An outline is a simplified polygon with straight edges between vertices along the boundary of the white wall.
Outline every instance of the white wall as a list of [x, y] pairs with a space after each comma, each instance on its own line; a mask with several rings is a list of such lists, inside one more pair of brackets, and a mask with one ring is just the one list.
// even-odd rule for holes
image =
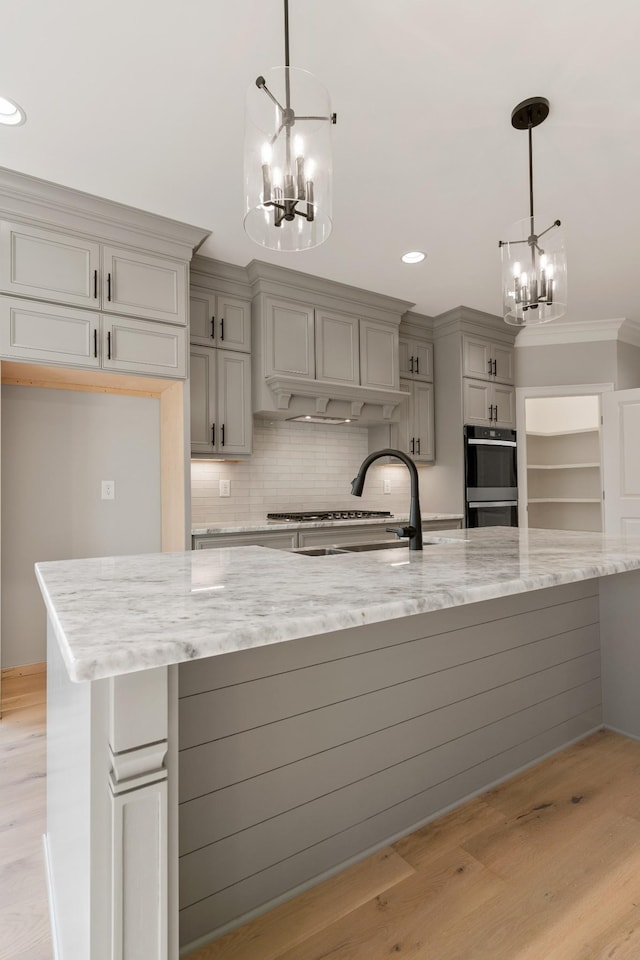
[[[273, 422], [256, 418], [254, 422], [253, 456], [246, 461], [233, 463], [224, 461], [194, 460], [191, 465], [192, 487], [192, 525], [196, 527], [239, 520], [264, 521], [268, 512], [298, 511], [312, 509], [357, 509], [388, 510], [395, 514], [408, 513], [410, 497], [409, 473], [403, 464], [373, 466], [368, 472], [363, 497], [357, 498], [351, 496], [351, 482], [368, 451], [368, 433], [365, 428], [342, 425], [330, 426], [282, 421]], [[429, 466], [419, 468], [422, 510], [432, 513], [440, 508], [429, 500]], [[231, 480], [231, 497], [222, 499], [219, 494], [219, 479]], [[391, 495], [383, 494], [383, 478], [391, 482]]]
[[[45, 611], [32, 567], [36, 561], [152, 552], [161, 550], [160, 463], [160, 416], [158, 399], [3, 385], [2, 390], [1, 425], [2, 509], [1, 527], [2, 571], [2, 667], [7, 667], [45, 660], [46, 645]], [[115, 480], [116, 500], [100, 500], [101, 479]]]
[[600, 422], [600, 396], [592, 395], [588, 396], [570, 396], [535, 398], [525, 399], [526, 419], [526, 432], [550, 435], [577, 430], [587, 430], [598, 429]]

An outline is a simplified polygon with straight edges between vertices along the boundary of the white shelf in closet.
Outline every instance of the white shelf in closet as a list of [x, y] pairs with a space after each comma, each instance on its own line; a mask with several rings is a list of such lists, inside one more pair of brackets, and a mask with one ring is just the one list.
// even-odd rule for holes
[[582, 428], [551, 433], [527, 430], [527, 437], [532, 436], [543, 437], [549, 439], [556, 437], [560, 437], [571, 436], [581, 434], [596, 434], [600, 431], [598, 427], [592, 428]]
[[548, 464], [527, 464], [527, 470], [555, 470], [576, 469], [599, 468], [601, 464], [597, 461], [592, 462], [576, 463]]
[[581, 504], [589, 503], [600, 504], [600, 498], [530, 498], [528, 501], [529, 504], [534, 503], [555, 503], [570, 504], [572, 503]]

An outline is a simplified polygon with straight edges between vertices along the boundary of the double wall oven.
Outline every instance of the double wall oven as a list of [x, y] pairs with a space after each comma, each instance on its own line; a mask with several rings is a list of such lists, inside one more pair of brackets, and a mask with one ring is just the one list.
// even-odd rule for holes
[[464, 429], [465, 463], [465, 517], [467, 527], [502, 526], [518, 526], [517, 487], [517, 451], [515, 430], [466, 425]]

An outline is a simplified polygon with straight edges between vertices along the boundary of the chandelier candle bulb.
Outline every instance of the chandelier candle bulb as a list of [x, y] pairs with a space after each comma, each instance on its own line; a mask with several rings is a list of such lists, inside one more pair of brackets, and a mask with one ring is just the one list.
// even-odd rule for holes
[[312, 180], [308, 180], [306, 183], [307, 209], [307, 221], [313, 222], [315, 216], [314, 205], [314, 189]]
[[302, 201], [306, 200], [305, 185], [304, 157], [301, 155], [296, 157], [296, 167], [297, 183], [298, 199]]

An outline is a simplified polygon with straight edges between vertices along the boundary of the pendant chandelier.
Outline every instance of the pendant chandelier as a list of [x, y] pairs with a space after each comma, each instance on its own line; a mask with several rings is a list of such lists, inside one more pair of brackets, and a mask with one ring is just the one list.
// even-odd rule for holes
[[288, 0], [284, 0], [284, 28], [285, 66], [273, 68], [264, 76], [259, 76], [247, 93], [244, 160], [245, 206], [244, 227], [249, 237], [262, 246], [276, 250], [293, 252], [317, 246], [327, 239], [332, 229], [331, 188], [332, 169], [331, 154], [331, 126], [336, 123], [336, 114], [332, 113], [328, 91], [310, 72], [290, 67]]
[[509, 232], [515, 239], [499, 242], [502, 260], [503, 313], [506, 323], [521, 326], [545, 323], [556, 319], [566, 314], [566, 259], [561, 221], [557, 219], [537, 234], [534, 213], [532, 130], [547, 118], [549, 111], [549, 101], [542, 97], [535, 97], [526, 100], [516, 106], [512, 112], [511, 123], [514, 128], [528, 131], [529, 161], [529, 216], [515, 224]]

